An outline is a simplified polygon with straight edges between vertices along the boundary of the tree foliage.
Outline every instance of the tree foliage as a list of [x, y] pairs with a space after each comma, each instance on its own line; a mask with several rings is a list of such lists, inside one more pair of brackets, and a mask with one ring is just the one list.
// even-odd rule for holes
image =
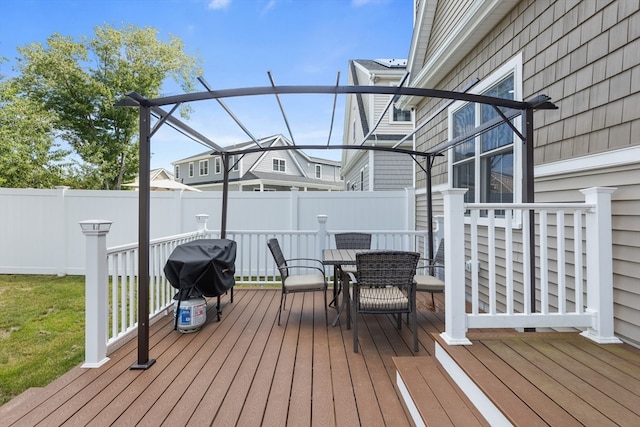
[[134, 91], [149, 98], [158, 97], [165, 80], [172, 79], [185, 91], [192, 91], [196, 76], [200, 74], [200, 60], [186, 54], [181, 40], [172, 36], [165, 42], [157, 39], [157, 30], [130, 25], [120, 29], [106, 25], [94, 28], [94, 38], [84, 37], [77, 41], [70, 37], [54, 34], [47, 39], [46, 45], [35, 43], [19, 48], [18, 69], [20, 75], [15, 79], [22, 96], [44, 109], [59, 137], [67, 142], [82, 162], [67, 171], [85, 185], [90, 187], [108, 189], [120, 189], [121, 184], [132, 179], [138, 171], [138, 109], [115, 107], [115, 103], [128, 93]]
[[63, 184], [61, 176], [65, 165], [63, 161], [68, 152], [60, 149], [54, 138], [53, 125], [53, 115], [36, 101], [20, 96], [14, 80], [0, 80], [0, 187], [27, 188], [50, 188], [57, 185]]

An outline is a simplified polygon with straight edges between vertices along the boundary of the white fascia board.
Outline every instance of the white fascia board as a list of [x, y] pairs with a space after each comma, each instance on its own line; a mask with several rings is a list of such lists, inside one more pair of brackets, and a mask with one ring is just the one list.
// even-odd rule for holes
[[412, 77], [414, 67], [419, 68], [423, 64], [425, 55], [428, 47], [436, 11], [438, 0], [425, 0], [420, 3], [420, 9], [414, 17], [414, 26], [407, 63], [407, 69]]

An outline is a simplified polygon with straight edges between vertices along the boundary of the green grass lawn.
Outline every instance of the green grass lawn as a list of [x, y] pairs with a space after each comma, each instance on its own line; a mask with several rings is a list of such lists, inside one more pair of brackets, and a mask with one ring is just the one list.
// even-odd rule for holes
[[0, 275], [0, 406], [30, 387], [43, 387], [72, 368], [82, 363], [84, 359], [84, 276], [70, 276]]
[[[85, 276], [5, 275], [0, 275], [0, 406], [31, 387], [43, 387], [84, 361], [84, 286]], [[237, 282], [236, 287], [260, 287]]]

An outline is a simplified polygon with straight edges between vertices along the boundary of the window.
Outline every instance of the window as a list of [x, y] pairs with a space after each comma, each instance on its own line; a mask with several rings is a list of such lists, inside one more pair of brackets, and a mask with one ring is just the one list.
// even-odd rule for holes
[[285, 172], [285, 161], [284, 159], [280, 159], [274, 158], [273, 161], [273, 171], [284, 172]]
[[[508, 125], [504, 123], [479, 135], [472, 136], [463, 142], [453, 147], [450, 154], [450, 180], [454, 188], [465, 188], [469, 190], [465, 195], [465, 203], [512, 203], [521, 197], [515, 184], [520, 178], [518, 170], [514, 167], [515, 159], [519, 157], [520, 144], [514, 144], [517, 137]], [[449, 135], [451, 140], [466, 134], [475, 128], [500, 116], [492, 105], [457, 102], [449, 108]], [[521, 57], [518, 56], [490, 75], [475, 93], [506, 99], [521, 99]], [[512, 122], [516, 128], [521, 128], [521, 120], [518, 116]]]
[[393, 107], [393, 116], [392, 121], [395, 122], [410, 122], [411, 120], [411, 111], [409, 110], [402, 110], [395, 107], [395, 104]]
[[195, 167], [193, 162], [190, 162], [189, 165], [189, 177], [193, 177], [194, 175], [194, 171]]
[[[391, 123], [398, 122], [411, 122], [411, 111], [409, 110], [402, 110], [395, 107], [395, 103], [396, 99], [394, 99], [394, 104], [393, 102], [392, 109], [393, 109], [391, 119]], [[396, 84], [392, 84], [392, 86], [399, 86]]]
[[180, 167], [179, 165], [175, 165], [174, 168], [174, 176], [176, 180], [180, 178]]
[[364, 170], [363, 168], [360, 172], [360, 191], [364, 191]]
[[234, 155], [230, 155], [229, 158], [229, 165], [233, 167], [232, 170], [234, 171], [238, 171], [239, 169], [239, 167], [240, 159], [236, 159], [236, 156]]
[[221, 166], [221, 157], [216, 157], [214, 161], [215, 174], [220, 174], [222, 169]]
[[321, 165], [315, 165], [315, 176], [317, 179], [321, 179], [322, 177], [322, 169]]
[[207, 159], [208, 160], [203, 160], [199, 161], [199, 175], [202, 176], [208, 175], [209, 171], [209, 160]]

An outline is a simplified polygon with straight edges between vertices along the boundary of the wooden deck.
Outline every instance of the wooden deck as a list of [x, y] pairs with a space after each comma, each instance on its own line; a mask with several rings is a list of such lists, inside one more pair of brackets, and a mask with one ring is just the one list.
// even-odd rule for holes
[[[359, 339], [360, 353], [352, 353], [352, 333], [343, 325], [325, 327], [321, 293], [289, 294], [281, 326], [276, 325], [280, 290], [236, 289], [232, 305], [224, 297], [222, 321], [216, 323], [213, 302], [206, 323], [197, 333], [182, 334], [173, 330], [172, 316], [166, 316], [151, 326], [150, 355], [157, 362], [146, 371], [128, 369], [136, 362], [137, 350], [135, 339], [108, 356], [112, 359], [99, 369], [75, 368], [46, 387], [27, 391], [0, 408], [0, 426], [69, 425], [239, 425], [406, 426], [412, 425], [411, 416], [396, 385], [396, 364], [417, 366], [430, 384], [439, 383], [432, 393], [438, 403], [429, 403], [431, 421], [445, 420], [441, 425], [489, 425], [433, 357], [437, 335], [444, 328], [443, 300], [437, 297], [438, 311], [427, 310], [430, 294], [419, 295], [419, 328], [420, 350], [416, 355], [411, 351], [412, 333], [405, 324], [399, 333], [392, 318], [385, 316], [362, 316]], [[579, 395], [574, 401], [604, 401], [598, 411], [603, 414], [625, 408], [623, 418], [609, 418], [614, 422], [636, 421], [640, 388], [640, 351], [627, 346], [614, 346], [630, 357], [614, 359], [600, 355], [606, 369], [590, 382], [592, 395]], [[511, 393], [527, 396], [527, 403], [556, 401], [560, 407], [564, 405], [563, 396], [552, 383], [561, 375], [556, 371], [537, 376], [546, 390], [529, 396], [530, 389], [522, 382]], [[469, 370], [486, 376], [487, 368], [496, 371], [497, 380], [488, 381], [498, 390], [497, 382], [508, 376], [519, 377], [499, 357], [492, 356], [483, 362], [473, 362]], [[586, 358], [573, 374], [585, 379], [592, 359]], [[539, 416], [545, 424], [561, 425], [552, 414]], [[507, 411], [521, 411], [520, 407], [507, 397], [504, 405]], [[531, 359], [529, 368], [520, 377], [537, 366], [537, 359]], [[573, 352], [560, 350], [548, 353], [560, 355]], [[635, 382], [618, 384], [631, 376]], [[539, 345], [525, 343], [537, 352]], [[330, 322], [336, 311], [329, 309]], [[478, 364], [486, 364], [485, 369], [476, 369]], [[610, 346], [593, 346], [602, 350]]]

